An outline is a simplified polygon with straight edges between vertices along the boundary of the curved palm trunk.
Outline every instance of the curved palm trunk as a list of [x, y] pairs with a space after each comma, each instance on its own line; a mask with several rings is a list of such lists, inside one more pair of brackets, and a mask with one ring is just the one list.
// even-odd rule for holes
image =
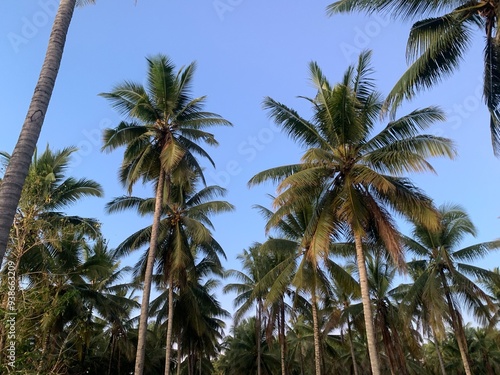
[[21, 132], [6, 170], [0, 189], [0, 246], [0, 265], [3, 260], [6, 251], [10, 230], [28, 171], [40, 133], [53, 90], [62, 58], [66, 38], [76, 4], [76, 0], [61, 0], [53, 25], [43, 65], [29, 107]]
[[314, 342], [315, 364], [315, 375], [321, 375], [321, 354], [320, 341], [319, 334], [320, 336], [318, 319], [317, 302], [316, 289], [314, 285], [312, 290], [311, 297], [312, 312], [313, 322], [313, 334]]
[[165, 375], [170, 375], [170, 364], [172, 344], [173, 319], [174, 315], [174, 305], [173, 282], [174, 278], [173, 276], [173, 272], [170, 272], [169, 279], [169, 283], [168, 288], [169, 286], [168, 299], [168, 313], [167, 324], [166, 343], [166, 347], [165, 370]]
[[460, 353], [466, 375], [472, 375], [472, 374], [468, 357], [468, 351], [467, 344], [461, 318], [456, 311], [451, 297], [451, 293], [448, 286], [446, 277], [441, 269], [440, 274], [443, 285], [452, 323], [452, 325], [456, 335], [456, 338]]
[[160, 171], [156, 189], [155, 206], [151, 235], [150, 244], [145, 273], [143, 294], [142, 298], [140, 318], [138, 330], [138, 339], [134, 375], [142, 375], [143, 373], [145, 356], [146, 340], [149, 303], [153, 276], [153, 268], [155, 259], [160, 220], [166, 174], [162, 167]]
[[372, 375], [380, 375], [380, 367], [377, 349], [376, 346], [376, 341], [372, 315], [366, 266], [364, 256], [361, 236], [358, 234], [354, 235], [357, 259], [357, 263], [360, 281], [364, 317], [368, 348], [371, 367]]

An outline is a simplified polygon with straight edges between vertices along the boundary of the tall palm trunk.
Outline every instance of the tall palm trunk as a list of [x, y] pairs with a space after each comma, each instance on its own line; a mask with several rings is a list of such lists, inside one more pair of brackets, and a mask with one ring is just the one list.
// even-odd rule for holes
[[158, 239], [159, 229], [165, 184], [166, 174], [163, 168], [160, 169], [156, 190], [155, 203], [155, 208], [151, 233], [150, 243], [145, 273], [143, 294], [142, 299], [139, 325], [138, 330], [138, 338], [135, 367], [134, 375], [142, 375], [143, 373], [145, 356], [146, 342], [147, 327], [149, 304], [153, 274], [153, 268], [156, 255], [157, 239]]
[[257, 375], [262, 375], [261, 360], [261, 343], [262, 311], [262, 302], [260, 298], [258, 298], [257, 301], [257, 309], [256, 330], [256, 334], [257, 356]]
[[166, 347], [165, 370], [165, 375], [170, 375], [170, 364], [172, 344], [173, 319], [174, 317], [174, 300], [173, 285], [174, 279], [173, 272], [170, 272], [168, 284], [169, 291], [168, 292], [168, 311], [167, 324], [166, 343]]
[[365, 259], [363, 251], [363, 246], [361, 236], [357, 232], [354, 236], [356, 250], [358, 271], [359, 273], [362, 301], [368, 349], [372, 373], [372, 375], [380, 375], [380, 367], [377, 349], [376, 346], [376, 340], [373, 322], [370, 298], [369, 293], [369, 289]]
[[28, 110], [22, 129], [6, 170], [0, 189], [0, 246], [0, 265], [3, 260], [6, 251], [10, 230], [33, 155], [41, 130], [53, 90], [62, 58], [66, 38], [76, 4], [76, 0], [61, 0], [53, 25], [45, 57], [38, 80]]
[[320, 337], [319, 327], [317, 306], [316, 285], [315, 282], [311, 293], [312, 316], [313, 318], [313, 336], [314, 342], [315, 364], [315, 375], [321, 375], [321, 358]]
[[452, 323], [452, 325], [456, 335], [456, 338], [460, 353], [466, 375], [472, 375], [472, 374], [468, 357], [468, 351], [467, 344], [461, 318], [455, 309], [447, 281], [443, 270], [440, 270], [440, 274], [443, 285]]
[[283, 297], [281, 298], [280, 311], [280, 315], [279, 319], [280, 323], [279, 328], [279, 336], [281, 351], [281, 373], [282, 375], [286, 375], [287, 371], [286, 370], [286, 346], [285, 323], [285, 306]]

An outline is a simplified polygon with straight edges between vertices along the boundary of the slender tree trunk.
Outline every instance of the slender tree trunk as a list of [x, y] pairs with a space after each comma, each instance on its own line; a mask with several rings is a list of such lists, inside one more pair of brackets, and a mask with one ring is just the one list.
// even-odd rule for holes
[[354, 375], [359, 375], [356, 359], [355, 354], [353, 343], [352, 335], [351, 324], [350, 320], [348, 319], [347, 325], [349, 341], [350, 351], [351, 356], [353, 364], [353, 369]]
[[173, 285], [174, 279], [173, 272], [170, 272], [168, 285], [169, 289], [168, 294], [168, 313], [167, 324], [166, 343], [166, 347], [165, 370], [165, 375], [170, 375], [170, 364], [172, 345], [173, 317], [174, 319], [174, 295], [173, 290], [174, 286]]
[[281, 356], [281, 371], [282, 375], [286, 375], [287, 374], [286, 367], [286, 346], [285, 323], [285, 306], [284, 301], [282, 296], [281, 300], [280, 311], [280, 319], [279, 319], [281, 322], [279, 328], [280, 333], [279, 338], [280, 336]]
[[20, 198], [22, 190], [43, 124], [53, 90], [62, 58], [63, 52], [68, 31], [76, 4], [76, 0], [60, 0], [59, 7], [55, 17], [44, 61], [40, 73], [19, 138], [13, 151], [0, 188], [0, 245], [0, 265], [3, 260], [6, 251], [10, 230]]
[[318, 318], [317, 303], [316, 288], [314, 283], [314, 287], [312, 288], [311, 297], [312, 312], [313, 322], [313, 334], [314, 342], [315, 364], [315, 375], [321, 375], [321, 357], [320, 338], [320, 334]]
[[442, 375], [447, 375], [446, 372], [445, 366], [441, 351], [439, 344], [436, 337], [433, 332], [434, 339], [434, 343], [436, 350], [437, 355]]
[[473, 375], [470, 366], [470, 362], [469, 358], [468, 349], [465, 333], [462, 323], [462, 319], [453, 306], [451, 308], [453, 308], [456, 321], [456, 327], [457, 341], [460, 351], [461, 357], [463, 362], [464, 368], [466, 375]]
[[372, 373], [372, 375], [380, 375], [380, 367], [377, 349], [376, 346], [376, 340], [373, 322], [367, 275], [367, 273], [361, 237], [358, 233], [354, 235], [357, 258], [357, 263], [360, 281], [363, 309], [368, 349]]
[[408, 375], [409, 373], [408, 371], [406, 358], [405, 354], [403, 350], [403, 344], [399, 332], [397, 328], [393, 327], [392, 330], [393, 340], [392, 345], [395, 350], [399, 368], [398, 374], [401, 375]]
[[495, 375], [495, 372], [491, 365], [489, 357], [487, 352], [483, 352], [482, 358], [486, 368], [486, 371], [487, 375]]
[[138, 330], [138, 339], [134, 375], [143, 375], [145, 355], [149, 303], [152, 284], [154, 261], [155, 262], [157, 242], [159, 232], [159, 228], [165, 183], [165, 172], [163, 168], [160, 168], [160, 172], [156, 189], [155, 204], [155, 208], [151, 233], [150, 243], [145, 273], [143, 294], [142, 299], [139, 325]]
[[440, 274], [443, 285], [452, 323], [453, 328], [455, 332], [456, 338], [460, 353], [466, 375], [472, 375], [470, 367], [470, 363], [468, 357], [468, 351], [467, 344], [461, 318], [455, 309], [447, 281], [443, 271], [441, 269]]
[[257, 356], [257, 373], [258, 375], [262, 375], [261, 362], [261, 335], [262, 313], [262, 303], [259, 297], [257, 300], [257, 311], [256, 330], [256, 334]]
[[379, 306], [381, 323], [380, 327], [387, 356], [389, 359], [391, 374], [398, 375], [406, 375], [408, 374], [405, 357], [401, 349], [401, 341], [397, 329], [392, 328], [388, 313], [386, 308]]
[[107, 375], [111, 375], [112, 363], [113, 356], [115, 347], [115, 336], [113, 333], [112, 336], [110, 346], [110, 356], [108, 366], [108, 370]]

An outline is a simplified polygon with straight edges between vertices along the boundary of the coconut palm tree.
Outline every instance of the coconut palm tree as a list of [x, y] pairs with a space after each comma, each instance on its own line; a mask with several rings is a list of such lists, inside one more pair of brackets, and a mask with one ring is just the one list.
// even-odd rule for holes
[[[168, 295], [168, 303], [166, 359], [166, 372], [169, 368], [174, 318], [174, 289], [180, 293], [187, 282], [189, 271], [195, 267], [195, 256], [193, 248], [200, 254], [204, 254], [211, 260], [220, 266], [219, 256], [225, 256], [222, 247], [213, 237], [211, 231], [214, 227], [209, 217], [214, 214], [232, 211], [234, 207], [226, 201], [212, 200], [214, 198], [225, 194], [225, 190], [217, 186], [209, 186], [197, 191], [196, 183], [199, 179], [199, 175], [193, 173], [190, 180], [185, 181], [186, 175], [171, 174], [172, 182], [169, 194], [169, 201], [161, 207], [157, 248], [155, 255], [156, 272], [163, 277], [162, 284], [167, 287]], [[130, 196], [124, 196], [115, 199], [107, 205], [108, 212], [115, 212], [127, 209], [135, 209], [142, 215], [151, 214], [156, 208], [155, 198], [146, 199]], [[118, 246], [117, 250], [121, 255], [141, 248], [149, 242], [154, 226], [148, 226], [131, 235]], [[137, 265], [135, 274], [146, 280], [151, 247], [149, 247]]]
[[255, 185], [269, 180], [279, 182], [278, 189], [279, 194], [275, 200], [276, 220], [307, 204], [313, 195], [317, 201], [312, 222], [316, 222], [315, 236], [310, 247], [313, 254], [328, 251], [332, 236], [346, 234], [354, 240], [356, 251], [368, 344], [373, 374], [378, 375], [380, 371], [375, 339], [364, 255], [364, 242], [375, 234], [380, 238], [397, 265], [403, 265], [402, 248], [390, 211], [414, 218], [427, 225], [437, 225], [437, 219], [431, 201], [406, 178], [400, 176], [406, 172], [434, 171], [427, 158], [434, 156], [452, 156], [456, 155], [450, 140], [430, 135], [419, 135], [419, 131], [427, 128], [436, 121], [443, 119], [443, 114], [438, 108], [432, 107], [416, 110], [407, 115], [389, 122], [378, 134], [371, 135], [381, 114], [382, 98], [375, 90], [370, 67], [370, 51], [360, 54], [358, 65], [349, 67], [340, 83], [332, 87], [316, 63], [310, 63], [311, 79], [317, 91], [315, 97], [306, 99], [312, 104], [313, 116], [309, 122], [292, 109], [270, 98], [265, 99], [264, 106], [278, 125], [293, 138], [307, 148], [300, 163], [271, 169], [259, 173], [250, 180], [249, 185]]
[[208, 126], [219, 125], [231, 125], [228, 121], [213, 113], [202, 111], [205, 97], [191, 98], [191, 87], [196, 65], [192, 63], [176, 72], [173, 62], [165, 55], [158, 55], [147, 59], [148, 65], [147, 82], [146, 86], [132, 82], [125, 82], [115, 87], [112, 92], [100, 94], [130, 120], [121, 122], [115, 129], [105, 129], [103, 150], [111, 151], [121, 146], [126, 147], [120, 173], [120, 181], [131, 192], [133, 185], [141, 178], [144, 182], [153, 181], [155, 186], [155, 208], [153, 216], [153, 223], [150, 235], [149, 254], [145, 276], [139, 330], [135, 375], [143, 375], [145, 342], [151, 285], [162, 207], [169, 199], [172, 174], [182, 161], [188, 169], [197, 171], [203, 177], [202, 169], [194, 155], [203, 157], [213, 164], [212, 160], [205, 150], [196, 142], [202, 141], [209, 145], [218, 145], [213, 135], [203, 130]]
[[267, 290], [263, 288], [259, 288], [259, 283], [266, 274], [272, 269], [271, 258], [265, 253], [261, 251], [262, 243], [254, 243], [248, 250], [246, 249], [236, 257], [242, 262], [242, 271], [232, 269], [225, 271], [225, 277], [230, 277], [237, 280], [224, 286], [223, 291], [225, 293], [233, 292], [238, 293], [234, 299], [234, 306], [238, 308], [233, 317], [233, 323], [236, 328], [245, 314], [255, 305], [256, 312], [254, 321], [255, 325], [255, 337], [257, 349], [256, 357], [257, 369], [257, 375], [262, 375], [262, 333], [263, 321], [265, 313], [264, 302]]
[[[472, 374], [464, 328], [461, 306], [463, 300], [468, 308], [479, 318], [488, 319], [493, 305], [489, 295], [469, 277], [478, 277], [485, 280], [498, 278], [498, 274], [467, 263], [483, 257], [492, 250], [500, 247], [500, 240], [480, 243], [463, 248], [459, 248], [461, 242], [466, 235], [476, 236], [476, 229], [464, 209], [458, 205], [446, 204], [439, 207], [440, 219], [440, 224], [438, 228], [428, 229], [419, 224], [414, 225], [412, 237], [404, 237], [405, 247], [418, 257], [414, 260], [408, 263], [409, 267], [422, 270], [407, 294], [408, 301], [420, 301], [429, 308], [424, 310], [438, 315], [444, 305], [447, 310], [451, 325], [454, 331], [466, 375]], [[427, 320], [436, 320], [433, 316]]]
[[[305, 291], [311, 298], [310, 305], [313, 323], [314, 354], [316, 375], [320, 375], [322, 371], [322, 340], [318, 307], [321, 295], [324, 301], [332, 300], [332, 284], [322, 266], [328, 270], [333, 280], [347, 288], [352, 288], [356, 283], [341, 266], [326, 257], [330, 252], [316, 253], [312, 252], [310, 244], [314, 241], [315, 231], [312, 219], [315, 203], [311, 201], [299, 211], [290, 213], [276, 221], [275, 215], [272, 211], [261, 206], [256, 206], [264, 217], [268, 220], [267, 230], [273, 229], [279, 236], [271, 237], [261, 246], [261, 250], [271, 256], [273, 267], [258, 284], [266, 285], [268, 292], [266, 296], [266, 305], [278, 304], [283, 305], [285, 294], [292, 295], [291, 288], [295, 287], [295, 298]], [[282, 364], [284, 361], [285, 351], [283, 338], [282, 355]], [[335, 245], [337, 249], [341, 247], [340, 243]], [[282, 366], [282, 374], [286, 368]]]
[[[99, 197], [103, 194], [101, 186], [95, 181], [88, 179], [76, 179], [66, 175], [71, 159], [71, 154], [77, 150], [71, 147], [56, 151], [52, 151], [48, 146], [42, 154], [35, 153], [26, 180], [11, 231], [12, 234], [8, 244], [6, 256], [12, 266], [11, 271], [24, 278], [29, 278], [31, 273], [44, 272], [55, 251], [65, 251], [63, 246], [66, 236], [78, 234], [77, 239], [95, 238], [99, 236], [99, 224], [97, 220], [90, 218], [85, 218], [74, 215], [68, 215], [63, 211], [86, 197]], [[10, 154], [3, 152], [0, 155], [0, 163], [7, 165], [10, 160]], [[3, 325], [0, 329], [0, 353], [3, 347], [4, 339]], [[0, 303], [4, 309], [7, 301], [6, 292]]]
[[[259, 325], [255, 321], [257, 317], [249, 317], [251, 318], [241, 320], [238, 325], [234, 325], [230, 335], [225, 338], [224, 347], [225, 348], [223, 356], [219, 360], [219, 367], [222, 374], [227, 375], [254, 374], [258, 373], [259, 366], [261, 375], [271, 375], [279, 373], [279, 354], [273, 351], [267, 340], [263, 339], [265, 334], [262, 328], [257, 332], [255, 328]], [[255, 348], [260, 345], [259, 349]]]
[[396, 107], [406, 98], [412, 98], [417, 91], [431, 87], [457, 69], [472, 41], [474, 31], [480, 29], [485, 35], [483, 95], [490, 114], [490, 127], [494, 153], [498, 156], [500, 152], [500, 35], [498, 31], [498, 19], [500, 15], [500, 9], [496, 0], [471, 0], [437, 1], [422, 0], [418, 1], [388, 0], [338, 0], [327, 7], [328, 14], [344, 13], [360, 10], [369, 13], [380, 12], [402, 20], [419, 19], [412, 27], [408, 38], [406, 55], [411, 65], [394, 86], [386, 101], [387, 106], [392, 105]]
[[[7, 252], [9, 259], [15, 263], [15, 272], [32, 272], [40, 269], [43, 256], [39, 253], [45, 251], [46, 247], [60, 248], [59, 240], [61, 232], [76, 231], [94, 238], [99, 236], [99, 223], [94, 219], [67, 215], [62, 211], [86, 197], [99, 197], [103, 195], [102, 187], [97, 182], [84, 178], [78, 179], [66, 176], [71, 160], [71, 155], [78, 149], [71, 147], [56, 151], [51, 150], [47, 144], [45, 151], [39, 155], [36, 151], [28, 173], [16, 214], [12, 229], [12, 238], [8, 245]], [[10, 162], [11, 156], [4, 152], [0, 152], [0, 162], [5, 165]]]
[[[225, 323], [220, 319], [227, 318], [231, 315], [221, 307], [214, 294], [214, 289], [220, 286], [220, 281], [211, 277], [214, 276], [222, 277], [222, 269], [219, 261], [206, 257], [197, 261], [196, 265], [187, 271], [187, 280], [181, 288], [176, 288], [174, 308], [174, 333], [177, 345], [177, 375], [181, 372], [182, 358], [186, 358], [184, 362], [188, 374], [194, 374], [195, 365], [201, 366], [205, 360], [209, 360], [217, 355], [219, 351], [219, 343], [223, 338], [223, 330]], [[169, 312], [169, 290], [167, 285], [167, 289], [151, 302], [152, 315], [156, 316], [158, 326], [168, 320]]]
[[13, 151], [3, 179], [0, 185], [0, 225], [0, 265], [3, 260], [8, 243], [9, 234], [20, 198], [25, 181], [41, 130], [55, 83], [62, 58], [67, 34], [74, 10], [77, 4], [93, 3], [93, 0], [61, 0], [54, 20], [43, 64], [40, 73], [19, 138]]
[[374, 320], [376, 329], [380, 333], [388, 362], [388, 366], [393, 374], [409, 374], [408, 366], [406, 362], [406, 353], [411, 354], [416, 354], [411, 349], [418, 347], [418, 342], [412, 333], [411, 324], [407, 324], [403, 314], [397, 301], [398, 294], [397, 288], [393, 288], [397, 272], [397, 270], [384, 255], [376, 252], [367, 257], [367, 264], [368, 278], [374, 313]]

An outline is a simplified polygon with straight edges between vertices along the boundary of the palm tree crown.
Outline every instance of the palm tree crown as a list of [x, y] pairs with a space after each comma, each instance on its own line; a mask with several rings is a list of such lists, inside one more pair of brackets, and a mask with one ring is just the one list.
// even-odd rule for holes
[[419, 18], [420, 20], [412, 25], [407, 44], [407, 59], [412, 64], [398, 81], [387, 98], [386, 105], [396, 107], [406, 98], [412, 98], [418, 90], [429, 88], [456, 70], [472, 42], [475, 29], [482, 29], [485, 35], [484, 64], [484, 77], [483, 94], [490, 113], [490, 125], [493, 149], [497, 157], [500, 152], [500, 34], [498, 34], [498, 21], [500, 14], [500, 8], [497, 0], [480, 1], [476, 0], [433, 1], [427, 0], [412, 1], [392, 0], [338, 0], [327, 7], [328, 14], [351, 12], [357, 10], [365, 11], [369, 13], [380, 12], [405, 20]]

